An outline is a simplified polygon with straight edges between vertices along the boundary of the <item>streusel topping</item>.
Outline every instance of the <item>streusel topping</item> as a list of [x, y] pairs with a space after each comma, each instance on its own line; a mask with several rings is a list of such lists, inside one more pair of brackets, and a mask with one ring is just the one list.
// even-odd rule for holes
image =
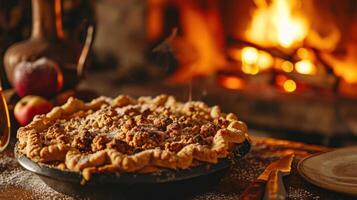
[[[96, 152], [108, 148], [112, 148], [129, 155], [144, 150], [157, 148], [174, 152], [178, 152], [185, 146], [189, 144], [197, 144], [211, 146], [213, 137], [220, 128], [229, 124], [229, 120], [222, 117], [214, 121], [213, 115], [216, 113], [211, 113], [211, 108], [201, 102], [190, 102], [183, 104], [176, 102], [173, 97], [165, 96], [159, 96], [153, 99], [149, 97], [142, 97], [136, 102], [128, 97], [130, 104], [124, 107], [116, 107], [115, 105], [105, 104], [98, 110], [79, 111], [64, 118], [58, 119], [51, 125], [42, 132], [44, 144], [49, 145], [59, 143], [66, 144], [70, 142], [70, 146], [84, 152]], [[221, 112], [217, 110], [213, 112]]]

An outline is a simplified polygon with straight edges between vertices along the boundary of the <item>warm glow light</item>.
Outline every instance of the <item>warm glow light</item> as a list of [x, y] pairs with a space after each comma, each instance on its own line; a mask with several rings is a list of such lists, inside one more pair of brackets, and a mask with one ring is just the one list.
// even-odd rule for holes
[[62, 11], [62, 7], [61, 2], [60, 0], [56, 0], [55, 3], [55, 8], [56, 20], [55, 25], [56, 23], [56, 28], [58, 36], [58, 37], [63, 38], [64, 36], [62, 20], [62, 15], [61, 17]]
[[247, 74], [255, 75], [255, 74], [259, 73], [259, 68], [256, 64], [259, 56], [259, 53], [257, 49], [253, 47], [244, 47], [242, 50], [241, 56], [242, 64], [242, 71]]
[[258, 59], [259, 53], [257, 49], [253, 47], [244, 47], [242, 50], [241, 58], [244, 65], [245, 64], [250, 65], [255, 64], [256, 64], [256, 63]]
[[[348, 84], [352, 84], [357, 85], [357, 43], [351, 43], [347, 44], [347, 52], [345, 56], [343, 57], [337, 57], [331, 54], [327, 53], [323, 53], [322, 55], [324, 59], [325, 60], [333, 67], [334, 73], [338, 76], [343, 78]], [[356, 31], [357, 33], [357, 28]]]
[[290, 79], [289, 79], [285, 81], [283, 85], [283, 87], [286, 92], [294, 92], [296, 89], [296, 85], [295, 81], [294, 81]]
[[241, 59], [241, 50], [237, 48], [229, 48], [227, 51], [228, 55], [232, 58], [237, 61], [240, 61]]
[[[205, 10], [204, 12], [196, 6], [196, 4], [187, 3], [186, 1], [174, 1], [178, 4], [180, 20], [180, 30], [181, 38], [175, 38], [176, 43], [178, 43], [175, 50], [180, 58], [179, 61], [180, 66], [170, 78], [169, 82], [176, 82], [176, 83], [189, 81], [193, 76], [203, 76], [210, 75], [224, 66], [226, 61], [223, 49], [224, 39], [219, 15], [217, 5], [219, 1], [209, 1], [211, 2]], [[180, 44], [181, 46], [177, 48]]]
[[297, 72], [303, 74], [312, 75], [316, 74], [316, 68], [314, 64], [309, 60], [302, 60], [300, 61], [295, 64], [295, 68]]
[[163, 0], [148, 0], [148, 5], [147, 18], [147, 38], [151, 40], [154, 40], [159, 38], [163, 31], [164, 26], [163, 22], [164, 18], [164, 6], [163, 8], [165, 1]]
[[219, 81], [223, 87], [224, 86], [225, 88], [232, 89], [242, 89], [244, 86], [244, 81], [240, 78], [233, 76], [229, 76], [225, 77], [222, 77]]
[[299, 48], [297, 52], [298, 57], [301, 59], [312, 59], [312, 56], [309, 50], [305, 48]]
[[290, 47], [294, 45], [303, 41], [306, 37], [308, 33], [309, 25], [307, 19], [301, 14], [297, 12], [302, 3], [298, 0], [273, 0], [269, 1], [265, 0], [253, 0], [257, 7], [253, 15], [252, 23], [251, 23], [250, 27], [246, 33], [247, 38], [251, 41], [262, 45], [271, 46], [280, 46], [286, 48]]
[[287, 77], [283, 75], [277, 75], [276, 79], [275, 80], [277, 85], [281, 87], [282, 87], [284, 83], [287, 79]]
[[278, 75], [275, 80], [277, 85], [278, 85], [278, 86], [283, 88], [285, 92], [293, 92], [295, 91], [297, 87], [295, 81], [292, 80], [287, 78], [286, 76], [282, 75]]
[[260, 71], [258, 66], [256, 65], [248, 65], [243, 63], [242, 66], [242, 71], [247, 74], [255, 75], [259, 73], [259, 71]]
[[281, 69], [285, 72], [289, 73], [293, 71], [294, 67], [292, 63], [288, 61], [284, 61], [281, 66]]
[[264, 51], [261, 51], [253, 47], [244, 47], [241, 52], [242, 70], [244, 73], [253, 75], [257, 74], [261, 70], [265, 70], [271, 67], [272, 66], [274, 61], [272, 56], [268, 53]]
[[257, 64], [261, 70], [265, 70], [271, 67], [272, 66], [274, 61], [273, 62], [273, 57], [268, 53], [263, 51], [259, 51], [259, 55], [258, 59]]

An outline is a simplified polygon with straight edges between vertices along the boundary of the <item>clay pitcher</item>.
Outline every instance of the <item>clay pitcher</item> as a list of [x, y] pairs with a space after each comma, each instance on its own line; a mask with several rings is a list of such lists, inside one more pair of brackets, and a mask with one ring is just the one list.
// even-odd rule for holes
[[19, 62], [26, 61], [34, 61], [42, 57], [46, 57], [57, 62], [61, 69], [64, 77], [63, 84], [63, 89], [73, 88], [79, 81], [83, 74], [85, 63], [89, 54], [93, 39], [93, 26], [88, 27], [87, 37], [82, 52], [80, 46], [77, 42], [64, 38], [62, 26], [62, 16], [61, 14], [62, 4], [61, 0], [32, 0], [32, 30], [31, 37], [27, 40], [15, 44], [10, 47], [5, 54], [4, 61], [5, 69], [7, 77], [11, 85], [14, 86], [13, 79], [13, 72]]

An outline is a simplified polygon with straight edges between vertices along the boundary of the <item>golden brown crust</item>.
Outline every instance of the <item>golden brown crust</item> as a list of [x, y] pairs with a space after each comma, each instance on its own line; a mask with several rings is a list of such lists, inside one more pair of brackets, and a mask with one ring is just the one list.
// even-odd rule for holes
[[185, 169], [193, 166], [193, 160], [210, 163], [217, 163], [218, 159], [229, 156], [232, 145], [241, 143], [247, 139], [247, 127], [243, 122], [239, 121], [236, 115], [231, 113], [227, 114], [221, 112], [221, 109], [217, 106], [210, 107], [202, 102], [191, 102], [183, 103], [176, 101], [173, 96], [161, 95], [154, 98], [148, 97], [142, 97], [135, 99], [125, 95], [121, 95], [113, 99], [101, 97], [87, 103], [77, 99], [71, 98], [62, 106], [53, 108], [48, 114], [36, 116], [34, 120], [28, 125], [19, 129], [17, 135], [19, 142], [19, 151], [34, 161], [49, 163], [53, 161], [60, 161], [59, 168], [82, 172], [84, 178], [88, 180], [92, 172], [136, 172], [153, 168]]

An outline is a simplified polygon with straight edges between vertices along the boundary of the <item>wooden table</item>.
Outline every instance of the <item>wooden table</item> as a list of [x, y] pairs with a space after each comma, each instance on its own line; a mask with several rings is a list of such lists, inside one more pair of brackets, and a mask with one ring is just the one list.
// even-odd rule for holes
[[[206, 189], [206, 191], [195, 195], [184, 197], [187, 199], [192, 199], [196, 200], [205, 199], [237, 199], [242, 192], [265, 168], [270, 162], [279, 158], [280, 156], [293, 153], [296, 155], [293, 165], [291, 175], [284, 178], [284, 181], [288, 195], [288, 199], [305, 199], [342, 200], [354, 198], [323, 189], [317, 187], [305, 181], [298, 173], [296, 169], [297, 163], [300, 159], [313, 153], [330, 150], [325, 147], [309, 145], [295, 142], [257, 137], [252, 137], [253, 146], [251, 152], [242, 159], [240, 163], [234, 164], [230, 170], [221, 181], [214, 186]], [[0, 200], [14, 199], [18, 200], [25, 199], [56, 199], [71, 200], [75, 198], [59, 193], [50, 188], [41, 181], [36, 175], [32, 174], [19, 166], [13, 156], [13, 150], [15, 142], [15, 138], [13, 137], [9, 147], [4, 152], [0, 154]]]

